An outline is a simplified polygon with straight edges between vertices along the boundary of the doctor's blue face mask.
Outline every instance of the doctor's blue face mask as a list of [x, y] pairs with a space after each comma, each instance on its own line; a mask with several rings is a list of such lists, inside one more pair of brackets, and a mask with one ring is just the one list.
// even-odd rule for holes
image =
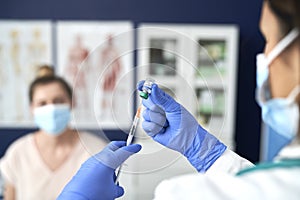
[[300, 85], [296, 86], [290, 93], [287, 98], [271, 98], [271, 93], [269, 84], [268, 80], [269, 76], [269, 66], [276, 57], [289, 45], [298, 37], [299, 33], [298, 29], [293, 29], [287, 36], [283, 38], [267, 56], [263, 54], [257, 55], [257, 75], [256, 79], [257, 83], [256, 94], [256, 99], [262, 110], [262, 120], [279, 134], [290, 140], [294, 138], [298, 131], [299, 125], [299, 107], [295, 100], [300, 92]]
[[40, 106], [42, 107], [35, 108], [33, 112], [34, 114], [34, 120], [36, 124], [39, 128], [47, 133], [47, 134], [55, 136], [59, 135], [67, 128], [68, 122], [69, 124], [71, 114], [70, 113], [70, 106], [66, 104], [49, 104], [51, 105]]

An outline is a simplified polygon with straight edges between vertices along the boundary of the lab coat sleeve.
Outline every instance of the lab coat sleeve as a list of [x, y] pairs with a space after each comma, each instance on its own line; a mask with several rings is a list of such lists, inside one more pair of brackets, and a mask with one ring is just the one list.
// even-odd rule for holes
[[276, 169], [253, 172], [240, 176], [231, 175], [226, 173], [218, 172], [211, 174], [194, 174], [182, 176], [161, 182], [155, 191], [155, 200], [166, 200], [164, 199], [181, 200], [185, 199], [194, 200], [204, 199], [215, 200], [241, 200], [239, 199], [248, 200], [261, 200], [270, 199], [275, 200], [284, 199], [295, 200], [300, 198], [300, 169], [299, 168], [285, 169]]
[[239, 171], [246, 168], [254, 166], [252, 163], [244, 158], [241, 157], [232, 151], [227, 149], [214, 163], [206, 172], [208, 174], [218, 172], [222, 172], [231, 174], [235, 174]]

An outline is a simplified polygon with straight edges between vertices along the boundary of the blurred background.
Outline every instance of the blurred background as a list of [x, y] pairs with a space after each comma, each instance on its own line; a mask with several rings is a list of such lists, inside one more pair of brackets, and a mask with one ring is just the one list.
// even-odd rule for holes
[[[260, 111], [255, 99], [255, 78], [256, 54], [263, 51], [264, 41], [259, 31], [259, 23], [261, 0], [246, 1], [234, 0], [221, 1], [217, 0], [206, 1], [202, 0], [181, 1], [177, 0], [151, 1], [127, 0], [120, 1], [114, 0], [98, 0], [76, 1], [66, 0], [60, 1], [56, 0], [48, 1], [29, 0], [23, 1], [12, 0], [8, 1], [2, 0], [0, 8], [0, 19], [2, 23], [11, 21], [45, 20], [51, 23], [50, 33], [54, 35], [50, 44], [55, 51], [62, 51], [64, 44], [68, 45], [67, 41], [58, 39], [69, 36], [58, 35], [59, 23], [63, 24], [72, 21], [76, 21], [84, 24], [95, 23], [107, 28], [106, 34], [113, 30], [115, 34], [124, 31], [130, 31], [130, 34], [126, 34], [130, 43], [121, 45], [116, 39], [115, 44], [119, 45], [119, 53], [128, 49], [135, 49], [140, 46], [143, 41], [139, 36], [149, 39], [149, 44], [153, 49], [149, 54], [150, 56], [148, 62], [155, 62], [151, 58], [159, 57], [160, 52], [154, 50], [161, 48], [174, 48], [172, 40], [151, 39], [151, 35], [144, 34], [136, 29], [142, 25], [153, 24], [164, 26], [184, 28], [184, 26], [198, 27], [194, 30], [201, 32], [200, 27], [209, 26], [234, 27], [235, 31], [236, 48], [234, 50], [234, 76], [225, 81], [232, 81], [233, 91], [228, 101], [234, 101], [232, 112], [228, 109], [226, 114], [232, 117], [231, 138], [229, 142], [237, 153], [253, 162], [263, 159], [260, 147], [261, 141], [261, 126]], [[136, 107], [135, 95], [130, 93], [134, 90], [136, 82], [148, 74], [153, 75], [159, 73], [161, 80], [173, 74], [172, 70], [164, 71], [157, 66], [141, 75], [138, 67], [144, 64], [142, 56], [135, 50], [129, 54], [130, 62], [127, 58], [123, 61], [124, 69], [124, 74], [131, 74], [123, 79], [130, 82], [129, 90], [121, 88], [125, 96], [128, 91], [133, 100], [128, 100], [132, 110], [128, 112], [132, 117]], [[4, 155], [6, 149], [14, 140], [25, 134], [34, 131], [35, 127], [22, 124], [8, 125], [3, 119], [0, 123], [0, 158]], [[221, 66], [227, 40], [224, 32], [224, 39], [206, 39], [197, 41], [197, 37], [194, 38], [207, 52], [212, 60]], [[126, 117], [124, 126], [111, 126], [107, 124], [101, 128], [109, 139], [126, 139], [126, 132], [130, 118]], [[47, 63], [53, 65], [57, 73], [64, 75], [57, 52], [52, 52], [50, 59], [55, 63]], [[223, 102], [222, 91], [217, 89], [214, 94], [215, 104], [219, 106], [219, 102]], [[1, 79], [12, 77], [4, 75], [9, 72], [8, 66], [0, 65], [2, 74]], [[171, 66], [175, 65], [172, 56], [166, 55], [166, 60], [162, 64]], [[206, 92], [198, 88], [194, 94], [199, 98], [205, 99]], [[0, 98], [4, 99], [11, 95], [11, 90], [0, 91]], [[9, 109], [0, 106], [1, 116], [10, 115]], [[198, 110], [201, 116], [209, 112], [209, 105]], [[84, 128], [90, 131], [97, 132], [97, 128], [85, 124]], [[125, 22], [120, 24], [119, 29], [109, 27], [116, 22]], [[6, 37], [4, 29], [0, 29], [0, 40]], [[61, 29], [60, 33], [72, 32], [72, 28]], [[19, 99], [27, 98], [27, 94], [19, 93]], [[203, 72], [209, 75], [210, 71], [205, 68]], [[189, 47], [179, 50], [189, 52]], [[205, 60], [197, 64], [207, 65]], [[203, 122], [208, 121], [204, 118], [198, 119]], [[107, 43], [107, 35], [102, 35]], [[18, 34], [11, 34], [12, 39]], [[7, 51], [0, 48], [0, 52]], [[166, 89], [173, 89], [170, 85]], [[148, 177], [155, 178], [148, 173]], [[162, 47], [158, 45], [164, 45], [164, 41], [166, 46]], [[183, 72], [182, 77], [186, 78]], [[79, 43], [80, 38], [76, 38]], [[15, 106], [10, 105], [15, 110]], [[167, 85], [167, 82], [161, 85]]]

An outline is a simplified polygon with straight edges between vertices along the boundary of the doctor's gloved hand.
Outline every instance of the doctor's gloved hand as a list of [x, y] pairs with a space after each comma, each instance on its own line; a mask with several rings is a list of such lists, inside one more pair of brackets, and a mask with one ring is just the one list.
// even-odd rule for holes
[[[184, 155], [197, 170], [199, 172], [205, 172], [222, 154], [226, 150], [226, 146], [200, 126], [195, 118], [181, 105], [161, 89], [154, 83], [152, 86], [152, 91], [148, 98], [149, 99], [143, 99], [142, 103], [146, 108], [143, 114], [144, 120], [142, 124], [144, 131], [156, 141], [169, 148], [177, 151]], [[140, 81], [137, 86], [138, 90], [142, 90], [142, 88], [144, 81]]]
[[96, 200], [100, 199], [109, 200], [117, 198], [124, 194], [124, 189], [118, 185], [115, 184], [115, 169], [121, 165], [128, 157], [141, 150], [141, 146], [138, 144], [133, 144], [125, 147], [126, 142], [122, 141], [113, 141], [106, 146], [102, 151], [95, 155], [91, 157], [85, 162], [83, 163], [81, 167], [77, 173], [72, 179], [65, 187], [57, 199], [58, 200]]

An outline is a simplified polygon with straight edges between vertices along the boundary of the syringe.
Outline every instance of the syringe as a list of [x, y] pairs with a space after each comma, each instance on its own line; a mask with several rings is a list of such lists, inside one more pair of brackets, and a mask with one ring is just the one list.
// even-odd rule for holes
[[[127, 146], [131, 144], [135, 134], [138, 123], [139, 122], [142, 105], [142, 102], [140, 101], [138, 108], [136, 113], [132, 124], [127, 138], [126, 145]], [[149, 78], [147, 78], [144, 83], [142, 89], [142, 91], [140, 91], [139, 96], [144, 99], [147, 99], [151, 93], [152, 87], [152, 85], [155, 81], [153, 79]], [[119, 181], [120, 173], [122, 168], [122, 164], [117, 170], [116, 175], [115, 184], [118, 184], [118, 179]]]
[[131, 144], [134, 137], [134, 135], [136, 131], [136, 130], [140, 117], [141, 107], [142, 109], [141, 102], [140, 104], [135, 115], [132, 125], [130, 129], [129, 134], [127, 138], [126, 145], [127, 146]]
[[[126, 146], [130, 145], [131, 144], [134, 137], [134, 135], [136, 131], [137, 126], [140, 118], [140, 114], [142, 106], [141, 102], [140, 104], [135, 115], [134, 119], [129, 132], [126, 142]], [[118, 169], [116, 173], [116, 177], [115, 184], [117, 184], [119, 179], [120, 174], [122, 166], [122, 164]]]

